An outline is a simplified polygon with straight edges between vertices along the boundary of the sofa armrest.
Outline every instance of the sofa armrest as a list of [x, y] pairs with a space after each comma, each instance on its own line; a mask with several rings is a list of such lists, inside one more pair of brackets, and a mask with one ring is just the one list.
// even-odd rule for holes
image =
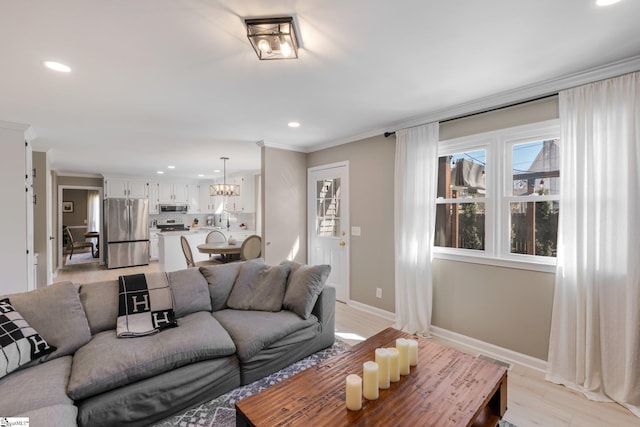
[[323, 290], [320, 294], [311, 313], [319, 319], [319, 323], [323, 326], [323, 330], [327, 330], [333, 333], [335, 330], [335, 315], [336, 291], [334, 287], [330, 286], [325, 286]]

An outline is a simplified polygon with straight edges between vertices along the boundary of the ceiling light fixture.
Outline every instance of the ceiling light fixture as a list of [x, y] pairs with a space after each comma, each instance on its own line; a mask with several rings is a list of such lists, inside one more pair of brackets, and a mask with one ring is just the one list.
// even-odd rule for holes
[[292, 128], [296, 128], [300, 127], [300, 123], [298, 122], [290, 122], [289, 121], [288, 126]]
[[64, 64], [52, 61], [44, 61], [44, 65], [48, 68], [55, 71], [67, 73], [71, 71], [70, 67]]
[[603, 6], [601, 7], [612, 5], [621, 1], [622, 0], [597, 0], [596, 3], [599, 6]]
[[210, 196], [239, 196], [239, 185], [226, 183], [226, 161], [230, 159], [227, 157], [222, 157], [219, 159], [223, 160], [223, 171], [224, 171], [222, 184], [214, 184], [210, 185]]
[[296, 32], [294, 22], [292, 17], [278, 17], [274, 18], [245, 19], [245, 24], [247, 28], [247, 35], [257, 55], [260, 60], [285, 59], [294, 59], [298, 58], [298, 41]]
[[173, 165], [168, 165], [167, 168], [170, 169], [174, 169], [177, 168]]
[[158, 169], [157, 174], [164, 174], [164, 171], [160, 170], [159, 171]]

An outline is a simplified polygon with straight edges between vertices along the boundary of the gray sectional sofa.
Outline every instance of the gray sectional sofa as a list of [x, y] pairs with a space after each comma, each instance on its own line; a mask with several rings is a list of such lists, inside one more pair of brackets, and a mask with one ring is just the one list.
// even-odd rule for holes
[[68, 282], [58, 283], [36, 291], [5, 296], [34, 330], [56, 350], [0, 378], [0, 415], [4, 417], [30, 417], [30, 426], [105, 426], [146, 425], [193, 405], [265, 376], [334, 343], [335, 289], [324, 286], [329, 266], [308, 266], [285, 262], [278, 266], [266, 266], [261, 259], [243, 262], [182, 270], [166, 274], [172, 293], [178, 326], [152, 335], [133, 338], [117, 338], [116, 323], [119, 312], [119, 282], [115, 280], [79, 285]]

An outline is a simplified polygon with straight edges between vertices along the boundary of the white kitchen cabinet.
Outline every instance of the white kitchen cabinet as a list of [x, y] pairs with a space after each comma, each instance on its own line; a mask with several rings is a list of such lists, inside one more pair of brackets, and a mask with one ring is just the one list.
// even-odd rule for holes
[[240, 176], [229, 179], [229, 182], [240, 186], [240, 196], [227, 197], [227, 210], [234, 212], [255, 212], [255, 179], [254, 175], [248, 175], [244, 176]]
[[210, 185], [215, 183], [215, 181], [208, 181], [206, 182], [201, 182], [199, 191], [200, 197], [200, 209], [201, 213], [221, 214], [224, 209], [224, 196], [210, 196]]
[[201, 213], [200, 198], [200, 186], [197, 184], [187, 184], [188, 212], [191, 213]]
[[182, 184], [165, 182], [161, 182], [159, 185], [159, 202], [162, 204], [188, 203], [188, 184]]
[[151, 261], [158, 260], [159, 256], [159, 249], [158, 236], [157, 232], [150, 232], [150, 248], [149, 252]]
[[160, 214], [159, 205], [159, 197], [158, 182], [149, 182], [148, 185], [149, 212], [149, 214]]
[[104, 181], [104, 198], [144, 198], [148, 197], [148, 189], [147, 180], [141, 179], [134, 179], [114, 177], [107, 177]]

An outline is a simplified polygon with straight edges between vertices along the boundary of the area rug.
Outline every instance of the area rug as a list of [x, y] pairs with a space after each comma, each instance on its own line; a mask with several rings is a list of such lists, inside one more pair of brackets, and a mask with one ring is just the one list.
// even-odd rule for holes
[[[243, 399], [259, 392], [275, 384], [315, 365], [326, 359], [342, 353], [350, 347], [337, 339], [333, 346], [316, 353], [266, 377], [244, 386], [235, 389], [223, 395], [187, 410], [179, 414], [172, 416], [152, 425], [154, 427], [236, 427], [235, 403]], [[501, 420], [498, 427], [517, 427], [507, 421]]]
[[79, 253], [74, 253], [72, 259], [67, 255], [64, 266], [69, 266], [82, 264], [95, 263], [100, 262], [100, 258], [94, 258], [90, 252], [83, 252]]

